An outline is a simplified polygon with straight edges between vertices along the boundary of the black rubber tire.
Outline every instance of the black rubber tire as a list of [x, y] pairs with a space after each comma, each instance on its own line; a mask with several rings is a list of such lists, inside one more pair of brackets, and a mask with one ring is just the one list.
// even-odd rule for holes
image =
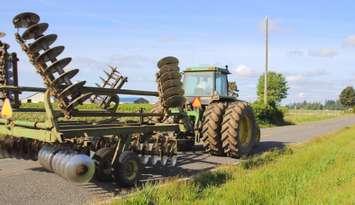
[[[240, 101], [236, 101], [229, 104], [224, 114], [223, 119], [221, 132], [222, 140], [222, 145], [225, 155], [231, 157], [235, 158], [239, 158], [242, 156], [248, 155], [255, 144], [257, 140], [257, 126], [254, 114], [251, 107], [246, 102]], [[246, 133], [248, 134], [245, 136], [241, 136], [242, 129], [242, 121], [243, 123], [247, 122]], [[245, 143], [242, 143], [242, 139], [246, 137]]]
[[165, 65], [159, 68], [159, 72], [161, 73], [172, 72], [178, 72], [179, 74], [179, 66], [178, 68], [177, 64], [168, 64], [166, 65]]
[[158, 68], [160, 68], [165, 65], [172, 64], [176, 64], [176, 66], [179, 62], [177, 58], [172, 56], [167, 56], [169, 57], [165, 57], [159, 60], [157, 64]]
[[95, 163], [95, 171], [94, 178], [98, 180], [103, 182], [112, 181], [112, 175], [111, 173], [112, 169], [111, 162], [113, 157], [114, 151], [114, 149], [112, 148], [106, 147], [98, 150], [93, 157], [93, 159]]
[[177, 96], [183, 96], [184, 94], [184, 90], [180, 87], [171, 87], [165, 90], [164, 91], [161, 96], [161, 98], [166, 99], [170, 98], [168, 97]]
[[159, 84], [160, 83], [162, 85], [169, 80], [181, 81], [181, 75], [177, 72], [168, 72], [164, 73], [161, 73], [157, 76], [159, 76], [157, 80]]
[[172, 87], [177, 87], [182, 88], [183, 85], [181, 81], [180, 80], [172, 79], [174, 80], [169, 80], [165, 82], [164, 83], [161, 88], [161, 89], [166, 90]]
[[163, 106], [168, 108], [173, 107], [181, 107], [185, 104], [186, 100], [185, 97], [181, 96], [172, 96], [166, 99], [162, 99], [162, 104]]
[[[141, 176], [142, 166], [139, 159], [138, 155], [134, 152], [130, 151], [123, 151], [119, 157], [118, 162], [113, 171], [113, 176], [115, 180], [115, 182], [121, 186], [126, 187], [128, 187], [136, 185]], [[130, 164], [131, 166], [133, 163], [136, 169], [131, 170]], [[127, 174], [132, 174], [132, 176], [128, 176]]]
[[221, 126], [223, 118], [224, 113], [227, 105], [225, 102], [216, 102], [209, 104], [206, 108], [203, 114], [202, 122], [201, 139], [205, 151], [213, 155], [223, 155], [223, 152], [221, 138]]

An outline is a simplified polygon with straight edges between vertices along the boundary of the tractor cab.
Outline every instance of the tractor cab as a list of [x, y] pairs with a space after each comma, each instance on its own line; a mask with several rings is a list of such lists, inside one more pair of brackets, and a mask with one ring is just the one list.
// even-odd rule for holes
[[210, 103], [211, 101], [218, 100], [222, 98], [230, 98], [228, 95], [228, 80], [227, 75], [230, 74], [227, 67], [226, 68], [212, 67], [191, 67], [184, 70], [183, 85], [185, 92], [185, 96], [188, 101], [191, 102], [198, 97], [201, 102], [201, 104], [206, 105]]

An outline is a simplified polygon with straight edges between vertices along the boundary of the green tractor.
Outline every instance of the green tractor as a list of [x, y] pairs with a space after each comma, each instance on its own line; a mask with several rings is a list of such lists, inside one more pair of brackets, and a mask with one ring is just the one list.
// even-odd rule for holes
[[[167, 86], [162, 90], [159, 84], [159, 75], [157, 80], [159, 93], [164, 92], [176, 97], [182, 94], [184, 98], [183, 105], [180, 109], [176, 109], [176, 105], [167, 112], [174, 113], [180, 113], [180, 116], [185, 115], [184, 123], [186, 130], [182, 138], [189, 138], [189, 134], [194, 143], [201, 143], [205, 151], [213, 155], [233, 157], [236, 158], [249, 154], [254, 146], [256, 146], [260, 140], [260, 130], [258, 126], [251, 106], [246, 102], [237, 99], [228, 88], [228, 74], [230, 74], [228, 68], [210, 67], [192, 67], [185, 69], [181, 75], [168, 78], [164, 72], [161, 78], [165, 79], [160, 83]], [[168, 57], [161, 60], [158, 65], [161, 71], [176, 71], [178, 68], [178, 61], [172, 57]], [[153, 111], [162, 110], [160, 103]], [[168, 84], [173, 86], [169, 88]], [[159, 100], [162, 101], [162, 95]], [[182, 85], [180, 80], [182, 77]], [[181, 89], [178, 85], [181, 84]], [[172, 97], [167, 98], [172, 100]]]

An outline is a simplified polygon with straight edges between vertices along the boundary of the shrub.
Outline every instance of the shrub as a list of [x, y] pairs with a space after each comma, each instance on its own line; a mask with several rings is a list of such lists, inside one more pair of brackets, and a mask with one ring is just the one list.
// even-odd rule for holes
[[259, 101], [255, 101], [252, 105], [254, 111], [257, 119], [259, 123], [266, 124], [284, 125], [285, 123], [284, 116], [283, 112], [279, 109], [275, 103], [269, 103], [268, 105], [264, 105], [263, 102]]

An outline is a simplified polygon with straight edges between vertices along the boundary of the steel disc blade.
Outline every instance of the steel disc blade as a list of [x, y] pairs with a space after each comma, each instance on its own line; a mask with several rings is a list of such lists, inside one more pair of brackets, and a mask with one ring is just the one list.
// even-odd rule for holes
[[15, 27], [16, 28], [26, 28], [34, 24], [37, 24], [39, 22], [40, 18], [37, 14], [30, 12], [26, 12], [16, 15], [13, 19], [13, 24]]
[[1, 38], [7, 35], [5, 34], [7, 33], [2, 32], [0, 32], [0, 38]]
[[95, 170], [95, 165], [92, 159], [86, 155], [82, 154], [76, 154], [71, 156], [71, 157], [66, 163], [64, 171], [63, 176], [70, 181], [79, 183], [83, 183], [87, 182], [91, 180], [94, 174]]
[[172, 166], [176, 166], [177, 162], [177, 156], [174, 156], [171, 158]]
[[76, 106], [82, 103], [86, 100], [90, 98], [93, 94], [91, 93], [87, 93], [83, 94], [76, 98], [67, 106], [67, 110], [71, 110]]
[[59, 85], [65, 82], [65, 79], [70, 79], [74, 77], [79, 71], [78, 69], [75, 69], [68, 71], [62, 74], [56, 79], [52, 82], [54, 83], [52, 84]]
[[39, 56], [36, 58], [36, 62], [39, 63], [45, 63], [49, 61], [54, 61], [64, 50], [64, 46], [58, 46], [47, 50]]
[[151, 157], [150, 155], [143, 155], [143, 158], [142, 163], [144, 164], [148, 164], [149, 161]]
[[51, 73], [51, 74], [58, 71], [58, 70], [62, 69], [70, 63], [72, 59], [69, 57], [65, 58], [64, 58], [56, 61], [48, 67], [47, 68], [45, 72], [47, 73]]
[[49, 46], [54, 43], [57, 38], [57, 35], [55, 34], [48, 34], [50, 35], [43, 36], [39, 38], [29, 46], [29, 48], [31, 51], [32, 52], [39, 52], [41, 50], [45, 50], [49, 49]]
[[170, 157], [164, 156], [163, 155], [161, 162], [164, 167], [166, 165], [169, 158]]
[[61, 97], [65, 97], [72, 94], [72, 93], [76, 93], [77, 92], [85, 85], [86, 81], [80, 81], [80, 82], [73, 84], [67, 87], [60, 93], [58, 97], [61, 98]]
[[33, 39], [38, 37], [42, 35], [48, 28], [49, 25], [46, 23], [38, 23], [40, 24], [35, 24], [27, 28], [29, 29], [25, 30], [23, 34], [22, 33], [22, 38], [25, 40]]
[[161, 160], [161, 157], [157, 155], [153, 155], [152, 160], [152, 164], [155, 165]]

